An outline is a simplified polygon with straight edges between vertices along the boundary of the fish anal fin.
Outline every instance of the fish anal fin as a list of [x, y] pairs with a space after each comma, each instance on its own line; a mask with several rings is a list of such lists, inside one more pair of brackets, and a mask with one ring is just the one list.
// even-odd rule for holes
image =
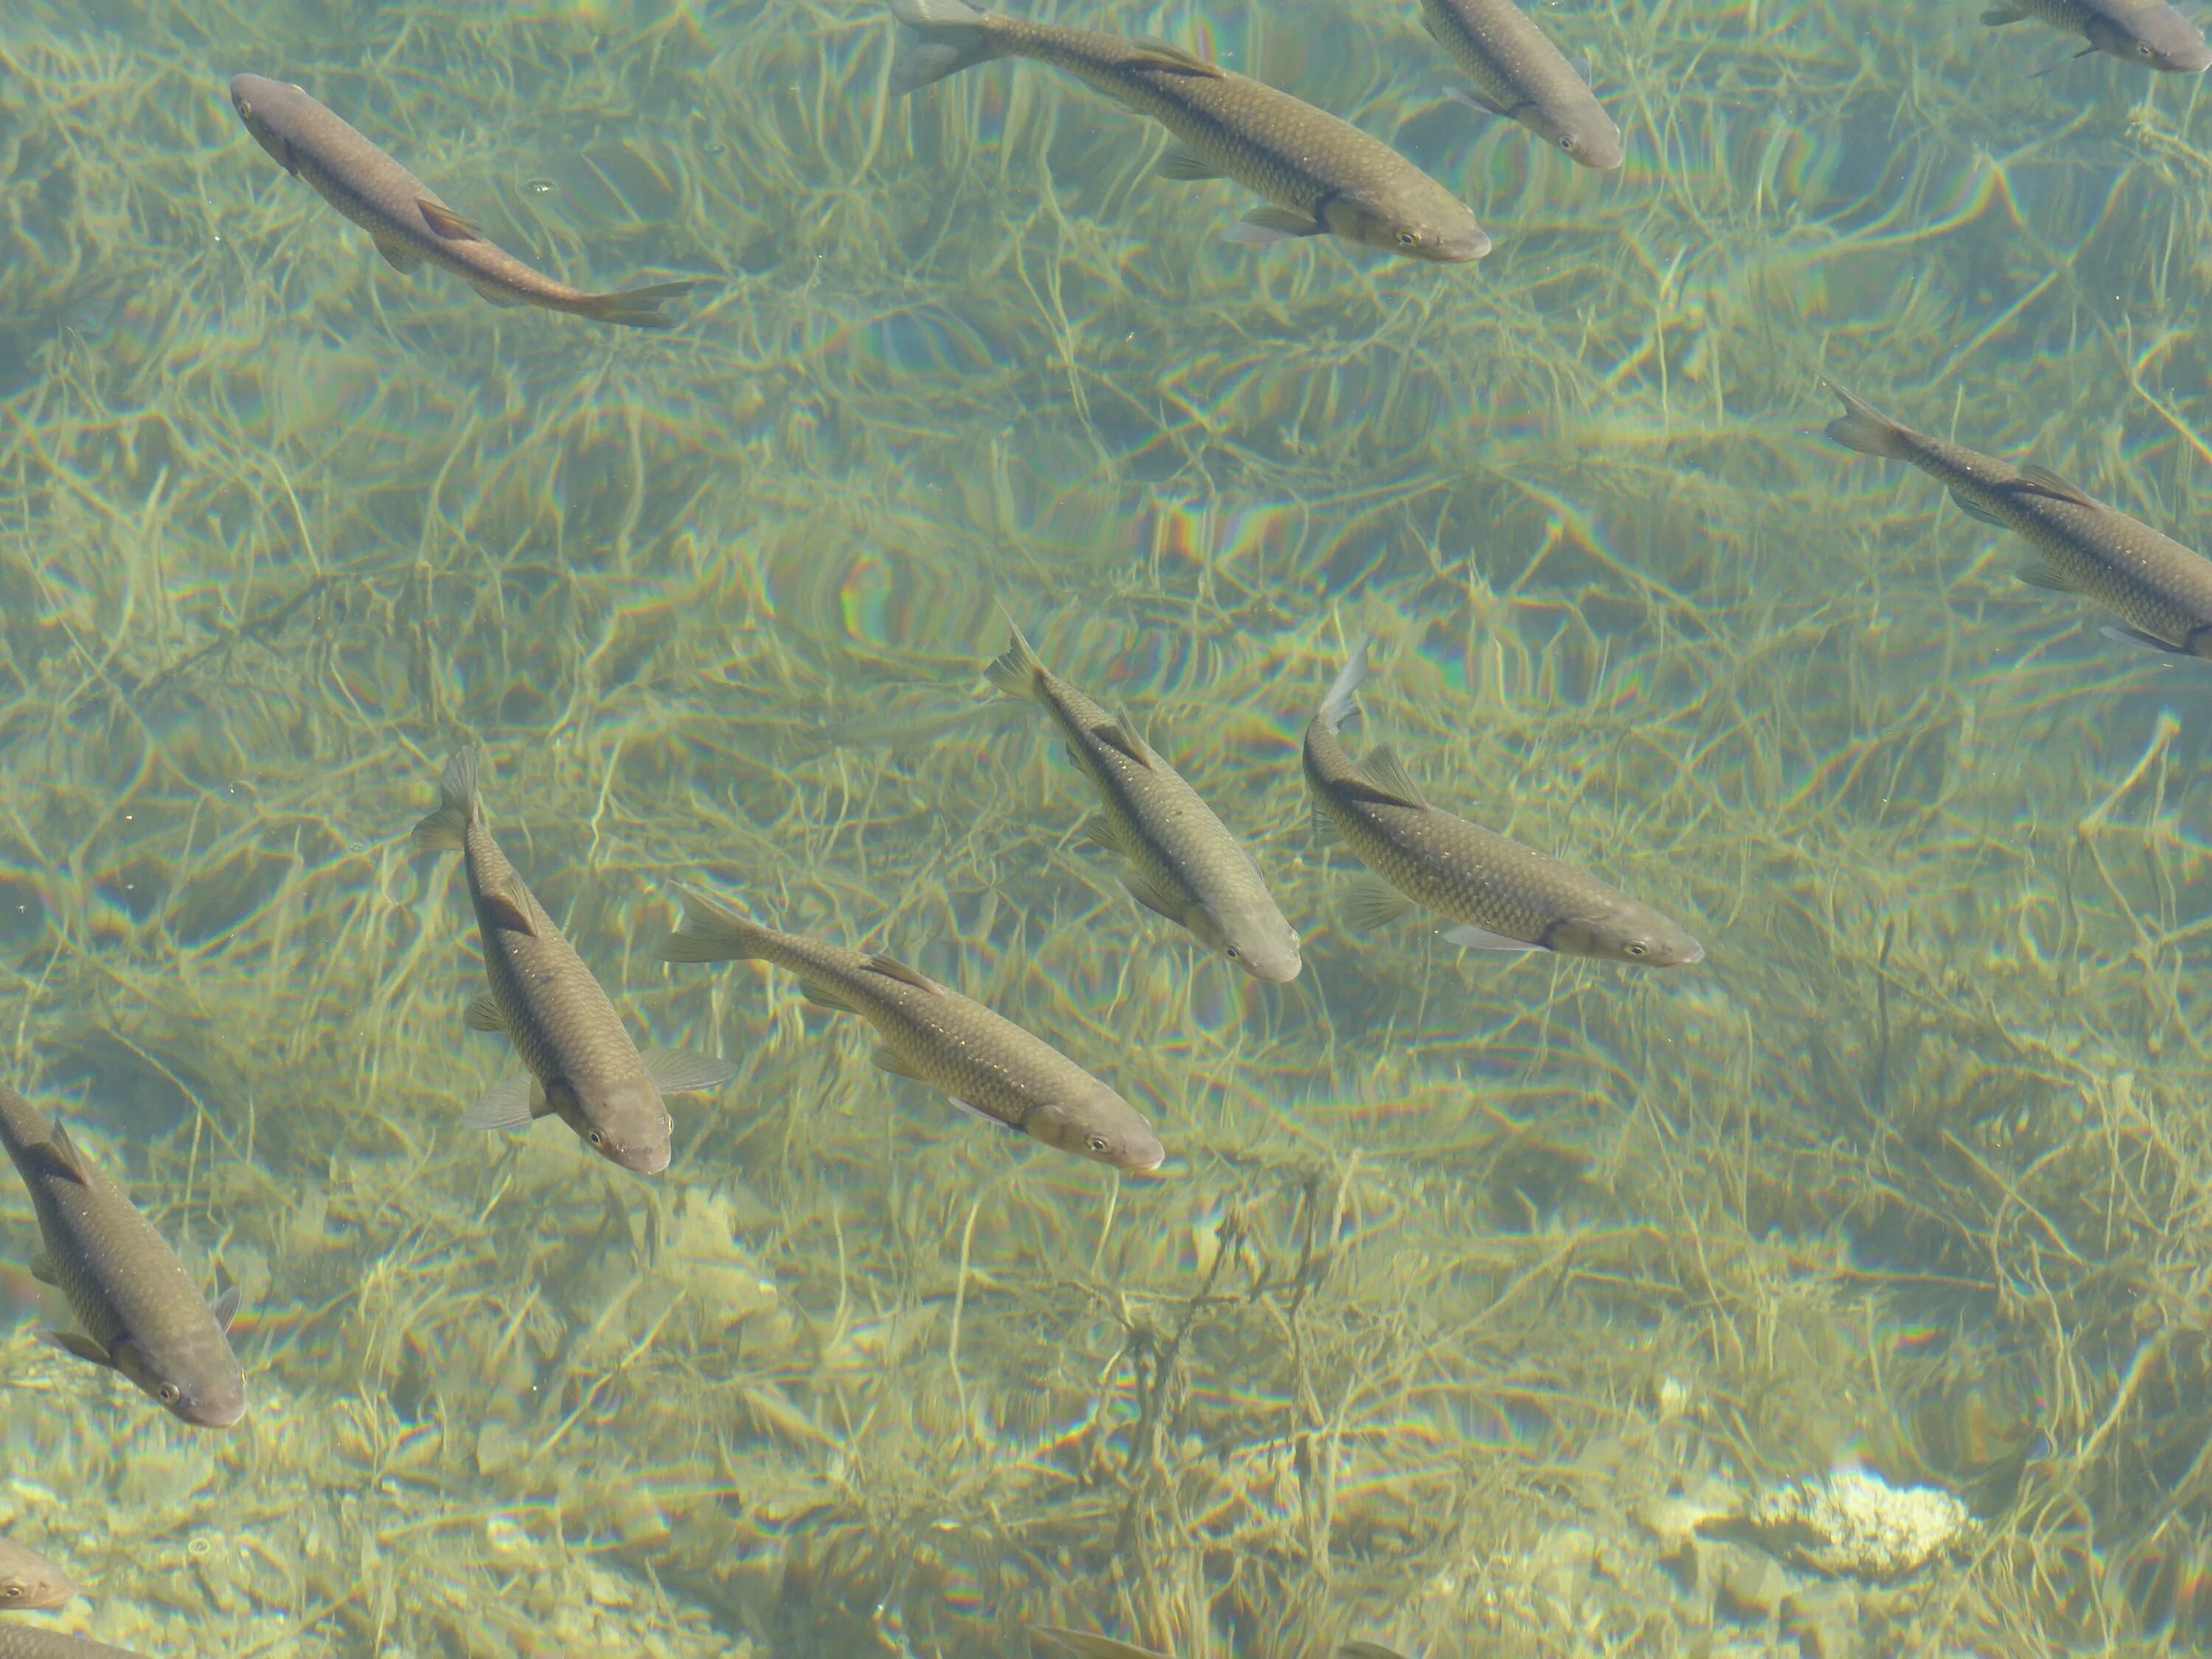
[[2008, 528], [2004, 520], [1988, 509], [1972, 500], [1955, 487], [1949, 492], [1953, 501], [1961, 513], [1979, 522], [2001, 528]]
[[74, 1332], [52, 1329], [40, 1329], [35, 1334], [39, 1340], [57, 1350], [106, 1369], [113, 1369], [113, 1359], [108, 1351], [90, 1337]]
[[377, 252], [389, 266], [402, 275], [410, 275], [418, 270], [423, 262], [422, 258], [402, 243], [383, 238], [374, 238], [373, 241]]
[[1156, 170], [1160, 178], [1178, 181], [1198, 181], [1226, 176], [1222, 169], [1194, 151], [1180, 145], [1169, 149], [1160, 161]]
[[889, 957], [872, 955], [864, 962], [864, 969], [933, 994], [942, 994], [940, 988], [916, 971]]
[[505, 1033], [509, 1027], [493, 993], [486, 988], [471, 997], [465, 1010], [465, 1024], [467, 1029], [477, 1031]]
[[1386, 743], [1370, 749], [1357, 763], [1359, 771], [1367, 782], [1383, 793], [1416, 809], [1426, 805], [1425, 800], [1394, 748]]
[[1178, 925], [1182, 925], [1183, 919], [1182, 908], [1147, 875], [1140, 870], [1132, 867], [1123, 871], [1121, 878], [1126, 890], [1143, 907]]
[[2021, 483], [2032, 487], [2033, 493], [2079, 506], [2094, 507], [2099, 504], [2076, 487], [2048, 469], [2037, 465], [2030, 465], [2021, 468]]
[[1383, 931], [1415, 910], [1415, 902], [1377, 877], [1365, 875], [1356, 878], [1349, 886], [1339, 911], [1346, 926], [1361, 933]]
[[423, 220], [435, 234], [444, 240], [455, 242], [482, 241], [486, 240], [481, 229], [471, 221], [441, 204], [418, 198], [416, 204]]
[[1192, 52], [1165, 41], [1146, 39], [1131, 42], [1128, 63], [1132, 65], [1208, 78], [1224, 78], [1224, 71], [1217, 65]]

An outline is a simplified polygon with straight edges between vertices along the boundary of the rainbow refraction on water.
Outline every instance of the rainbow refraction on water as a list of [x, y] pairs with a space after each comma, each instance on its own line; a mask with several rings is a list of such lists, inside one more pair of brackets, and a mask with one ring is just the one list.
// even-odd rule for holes
[[[2192, 21], [2148, 5], [1989, 26], [1969, 0], [1540, 0], [1520, 9], [1556, 47], [1522, 78], [1619, 127], [1620, 167], [1554, 108], [1491, 112], [1413, 0], [1054, 3], [984, 20], [957, 0], [610, 0], [516, 5], [15, 0], [0, 15], [0, 941], [10, 1174], [0, 1179], [0, 1539], [65, 1574], [59, 1605], [0, 1612], [0, 1658], [574, 1655], [921, 1659], [1140, 1652], [1186, 1659], [2195, 1652], [2212, 1640], [2212, 1412], [2208, 712], [2196, 576], [2212, 525], [2212, 129]], [[416, 825], [461, 755], [512, 875]], [[840, 974], [753, 959], [752, 923], [841, 948]], [[151, 1232], [51, 1214], [99, 1172]], [[623, 1166], [606, 1143], [618, 1107], [667, 1135]], [[1060, 688], [1023, 702], [1016, 628]], [[1325, 702], [1348, 769], [1315, 757]]]

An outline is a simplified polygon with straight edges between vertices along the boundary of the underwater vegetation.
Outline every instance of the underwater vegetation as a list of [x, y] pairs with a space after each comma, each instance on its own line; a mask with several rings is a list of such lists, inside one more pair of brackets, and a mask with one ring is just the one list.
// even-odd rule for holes
[[[1182, 1659], [1395, 1653], [2188, 1651], [2212, 1630], [2204, 954], [2212, 930], [2201, 671], [2106, 641], [2096, 607], [2014, 581], [2018, 550], [1917, 473], [1829, 444], [1824, 375], [1941, 438], [2023, 460], [2202, 549], [2212, 404], [2197, 319], [2212, 274], [2212, 148], [2199, 81], [2086, 57], [2050, 31], [1865, 0], [1625, 0], [1540, 10], [1623, 136], [1619, 173], [1582, 167], [1516, 123], [1471, 117], [1413, 4], [1039, 7], [1034, 16], [1200, 51], [1382, 137], [1471, 208], [1495, 243], [1480, 264], [1434, 265], [1326, 240], [1226, 245], [1243, 186], [1156, 178], [1167, 136], [1036, 65], [994, 65], [892, 99], [895, 26], [874, 4], [554, 1], [507, 7], [20, 1], [0, 31], [0, 1071], [132, 1193], [200, 1287], [235, 1286], [251, 1413], [210, 1435], [31, 1337], [67, 1316], [28, 1274], [38, 1228], [19, 1182], [0, 1190], [0, 1535], [52, 1561], [81, 1594], [28, 1621], [156, 1655], [1008, 1655], [1033, 1626], [1105, 1633]], [[1431, 799], [1629, 892], [1695, 935], [1705, 960], [1661, 972], [1344, 926], [1358, 860], [1310, 836], [1298, 738], [1357, 640], [1374, 632], [1365, 716]], [[645, 1182], [550, 1124], [493, 1136], [460, 1121], [513, 1061], [465, 1018], [483, 978], [465, 879], [408, 838], [448, 755], [487, 756], [499, 845], [641, 1044], [714, 1054], [736, 1072], [715, 1095], [672, 1095], [669, 1169]], [[1051, 1040], [1152, 1124], [1167, 1160], [1131, 1174], [979, 1124], [872, 1061], [875, 1035], [771, 970], [665, 965], [685, 885], [736, 897], [789, 933], [883, 952]], [[1079, 828], [1097, 799], [1037, 712], [991, 693], [1003, 603], [1055, 672], [1119, 711], [1237, 831], [1300, 939], [1297, 978], [1262, 983], [1139, 906]], [[488, 305], [454, 279], [400, 273], [243, 130], [226, 89], [241, 70], [306, 86], [530, 265], [583, 291], [710, 273], [649, 333]], [[1851, 1461], [1972, 1508], [1952, 1547], [1887, 1577], [1766, 1553], [1729, 1523], [1841, 1500], [1817, 1481]]]

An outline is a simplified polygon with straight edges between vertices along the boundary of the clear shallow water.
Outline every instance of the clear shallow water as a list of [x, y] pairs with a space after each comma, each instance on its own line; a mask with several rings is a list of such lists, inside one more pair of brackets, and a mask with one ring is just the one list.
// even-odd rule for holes
[[[69, 1116], [207, 1279], [242, 1285], [252, 1416], [210, 1437], [35, 1344], [28, 1207], [0, 1181], [0, 1522], [88, 1589], [60, 1623], [151, 1654], [1018, 1654], [1027, 1620], [1109, 1630], [1180, 1656], [1322, 1654], [1360, 1637], [1413, 1654], [2184, 1649], [2198, 1638], [2204, 1499], [2202, 678], [2112, 647], [2086, 609], [2014, 583], [2015, 551], [1919, 478], [1826, 445], [1823, 371], [1918, 427], [2045, 465], [2189, 540], [2205, 483], [2201, 85], [2058, 58], [2059, 36], [1849, 5], [1546, 7], [1628, 137], [1626, 173], [1600, 179], [1461, 110], [1409, 7], [1100, 9], [1063, 19], [1206, 47], [1382, 134], [1474, 203], [1498, 250], [1474, 269], [1220, 243], [1245, 194], [1151, 178], [1162, 134], [1041, 70], [1000, 64], [887, 107], [888, 24], [870, 7], [53, 8], [34, 1], [1, 22], [0, 948], [13, 1081]], [[476, 943], [451, 867], [405, 842], [454, 745], [483, 744], [502, 844], [641, 1030], [742, 1062], [720, 1098], [678, 1100], [676, 1163], [649, 1184], [604, 1169], [555, 1125], [505, 1141], [456, 1127], [507, 1058], [461, 1026]], [[1711, 955], [1682, 974], [1463, 956], [1418, 927], [1361, 938], [1334, 919], [1352, 865], [1308, 837], [1296, 739], [1352, 637], [1381, 634], [1367, 717], [1441, 804], [1587, 866], [1684, 920]], [[1172, 1153], [1162, 1179], [1129, 1182], [981, 1127], [870, 1065], [864, 1027], [805, 1009], [787, 976], [658, 963], [685, 881], [711, 882], [793, 928], [874, 942], [1052, 1037], [1152, 1115]], [[1004, 603], [1060, 672], [1132, 713], [1250, 843], [1308, 945], [1294, 986], [1248, 983], [1131, 903], [1075, 830], [1091, 803], [1032, 710], [983, 702]], [[615, 335], [402, 277], [240, 131], [222, 88], [241, 68], [302, 82], [520, 253], [595, 286], [720, 271], [674, 333]], [[1893, 1586], [1766, 1579], [1717, 1540], [1683, 1560], [1650, 1522], [1655, 1496], [1751, 1492], [1849, 1460], [1966, 1496], [1984, 1524], [1958, 1555]]]

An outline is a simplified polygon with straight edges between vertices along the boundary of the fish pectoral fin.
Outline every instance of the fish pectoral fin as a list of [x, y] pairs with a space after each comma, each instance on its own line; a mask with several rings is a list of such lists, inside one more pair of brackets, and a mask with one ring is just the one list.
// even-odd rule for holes
[[1208, 78], [1224, 78], [1224, 72], [1218, 66], [1184, 49], [1162, 40], [1146, 39], [1131, 41], [1129, 63], [1134, 67], [1144, 67]]
[[1382, 931], [1401, 921], [1417, 908], [1413, 901], [1377, 877], [1366, 874], [1352, 880], [1340, 907], [1340, 914], [1346, 925], [1359, 933]]
[[1223, 233], [1224, 239], [1234, 244], [1254, 246], [1325, 234], [1327, 227], [1311, 215], [1271, 204], [1255, 209]]
[[871, 972], [933, 994], [942, 994], [942, 988], [916, 971], [889, 957], [872, 954], [863, 962], [864, 971]]
[[799, 989], [805, 1000], [816, 1006], [828, 1011], [854, 1012], [859, 1012], [851, 1001], [832, 990], [816, 982], [802, 979], [799, 982]]
[[40, 1283], [58, 1288], [62, 1285], [57, 1269], [50, 1255], [42, 1251], [29, 1262], [28, 1270], [32, 1277]]
[[878, 1046], [872, 1053], [873, 1064], [887, 1073], [908, 1079], [919, 1082], [927, 1082], [905, 1060], [887, 1046]]
[[1427, 805], [1392, 745], [1382, 743], [1369, 750], [1356, 764], [1364, 779], [1374, 788], [1403, 804], [1419, 809]]
[[1131, 763], [1146, 770], [1156, 770], [1147, 753], [1147, 747], [1124, 715], [1114, 720], [1103, 722], [1087, 728], [1088, 735], [1097, 742], [1128, 759]]
[[1547, 948], [1537, 944], [1501, 934], [1471, 925], [1462, 924], [1443, 931], [1441, 936], [1448, 942], [1466, 948], [1506, 952], [1524, 953]]
[[210, 1311], [218, 1327], [227, 1336], [229, 1333], [240, 1308], [241, 1297], [239, 1286], [234, 1285], [224, 1291], [210, 1305]]
[[2104, 636], [2115, 641], [2172, 656], [2191, 656], [2196, 654], [2185, 647], [2168, 643], [2141, 629], [2118, 625], [2104, 625], [2099, 630]]
[[470, 1030], [483, 1032], [507, 1033], [508, 1027], [494, 994], [488, 988], [472, 995], [465, 1010], [465, 1025]]
[[487, 240], [480, 228], [443, 204], [423, 198], [417, 198], [416, 204], [423, 220], [436, 234], [446, 240], [461, 242]]
[[373, 242], [378, 252], [390, 267], [402, 275], [410, 275], [418, 270], [423, 262], [422, 258], [404, 244], [381, 238], [373, 238]]
[[460, 1120], [462, 1127], [477, 1130], [510, 1130], [527, 1127], [539, 1114], [533, 1109], [534, 1079], [526, 1073], [505, 1078], [488, 1088]]
[[1454, 86], [1445, 88], [1445, 96], [1452, 101], [1487, 114], [1503, 118], [1510, 116], [1509, 109], [1476, 88]]
[[990, 1127], [1011, 1131], [1018, 1134], [1021, 1132], [1013, 1126], [959, 1097], [948, 1096], [949, 1103], [963, 1114]]
[[509, 886], [487, 889], [478, 896], [480, 919], [488, 925], [530, 937], [537, 937], [538, 931], [528, 906], [516, 882]]
[[1176, 145], [1167, 150], [1156, 167], [1157, 174], [1163, 179], [1179, 181], [1194, 181], [1214, 179], [1226, 176], [1221, 168], [1191, 149]]
[[2076, 585], [2049, 565], [2029, 563], [2019, 567], [2014, 573], [2016, 579], [2025, 585], [2045, 590], [2066, 592], [2078, 592]]
[[114, 1369], [114, 1360], [109, 1351], [91, 1338], [78, 1333], [52, 1329], [41, 1329], [35, 1333], [38, 1340], [52, 1347], [103, 1368]]
[[1180, 926], [1183, 921], [1183, 909], [1148, 876], [1139, 869], [1131, 866], [1121, 872], [1121, 879], [1125, 889], [1133, 899], [1145, 908]]
[[2039, 465], [2030, 465], [2021, 468], [2021, 483], [2031, 487], [2028, 492], [2069, 502], [2075, 505], [2094, 507], [2099, 504], [2080, 489], [2048, 469]]
[[1128, 850], [1126, 841], [1115, 820], [1107, 812], [1101, 811], [1092, 814], [1081, 823], [1079, 833], [1088, 844], [1100, 850], [1125, 857]]
[[1959, 510], [1970, 518], [1983, 523], [2002, 528], [2008, 527], [2002, 518], [1975, 502], [1954, 488], [1949, 493]]
[[681, 1048], [654, 1047], [641, 1049], [641, 1058], [657, 1088], [663, 1093], [706, 1092], [722, 1087], [737, 1075], [738, 1066], [729, 1060]]

